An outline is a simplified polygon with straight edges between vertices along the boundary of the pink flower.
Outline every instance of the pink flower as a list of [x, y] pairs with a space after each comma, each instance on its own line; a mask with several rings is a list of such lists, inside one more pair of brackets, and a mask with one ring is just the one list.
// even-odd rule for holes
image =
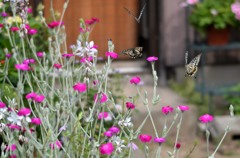
[[181, 145], [182, 144], [178, 143], [174, 146], [178, 149], [180, 149]]
[[100, 112], [98, 116], [98, 120], [104, 119], [108, 117], [109, 113], [108, 115], [108, 112]]
[[98, 84], [98, 80], [94, 80], [93, 83], [94, 87], [95, 86]]
[[114, 134], [116, 134], [120, 132], [120, 129], [118, 127], [114, 126], [111, 127], [111, 129], [110, 127], [108, 131], [110, 131]]
[[62, 21], [61, 23], [58, 21], [54, 21], [50, 23], [49, 22], [48, 27], [52, 29], [56, 27], [60, 26], [64, 24]]
[[130, 81], [131, 84], [139, 84], [139, 83], [141, 80], [142, 79], [138, 76], [135, 76], [131, 78]]
[[35, 29], [29, 29], [28, 32], [29, 35], [33, 35], [37, 33], [38, 31]]
[[29, 7], [27, 11], [28, 13], [32, 13], [32, 8]]
[[147, 134], [140, 134], [139, 137], [140, 141], [144, 143], [150, 142], [152, 138], [152, 136]]
[[20, 126], [13, 124], [7, 124], [8, 127], [12, 130], [16, 129], [20, 130], [22, 128]]
[[114, 150], [114, 147], [112, 143], [110, 141], [109, 143], [103, 144], [101, 145], [99, 151], [100, 149], [100, 153], [103, 155], [111, 155]]
[[134, 143], [132, 142], [127, 145], [130, 149], [130, 146], [133, 150], [137, 150], [138, 148], [138, 146]]
[[34, 101], [38, 102], [39, 103], [44, 102], [42, 101], [46, 98], [45, 97], [44, 95], [36, 95], [34, 99]]
[[193, 5], [199, 2], [199, 0], [187, 0], [187, 3], [191, 5]]
[[30, 94], [29, 92], [26, 96], [26, 99], [33, 99], [38, 95], [36, 93], [32, 92]]
[[30, 70], [30, 68], [28, 64], [15, 64], [15, 68], [18, 70], [26, 71]]
[[173, 110], [173, 107], [172, 107], [168, 105], [169, 106], [166, 106], [162, 107], [162, 113], [164, 113], [166, 115], [171, 112], [173, 112], [174, 108]]
[[61, 141], [58, 140], [54, 143], [50, 143], [50, 148], [53, 149], [55, 148], [55, 144], [59, 150], [60, 149], [62, 148], [62, 144]]
[[91, 30], [89, 28], [85, 28], [85, 29], [80, 27], [79, 31], [81, 32], [79, 33], [85, 33]]
[[44, 53], [42, 52], [38, 52], [36, 53], [39, 58], [42, 58], [44, 55]]
[[189, 109], [189, 107], [187, 106], [181, 105], [177, 107], [182, 111], [180, 112], [188, 111]]
[[2, 12], [1, 15], [3, 17], [7, 17], [9, 15], [5, 12]]
[[34, 64], [35, 62], [35, 60], [33, 59], [25, 59], [23, 62], [23, 64], [28, 64], [26, 65], [30, 64]]
[[12, 54], [9, 53], [5, 55], [8, 59], [12, 57]]
[[32, 118], [31, 120], [31, 124], [32, 123], [36, 125], [40, 125], [42, 123], [40, 118]]
[[135, 105], [134, 104], [130, 102], [126, 102], [126, 107], [129, 109], [134, 109], [135, 107]]
[[62, 54], [62, 56], [66, 58], [69, 58], [75, 55], [73, 54]]
[[109, 56], [113, 59], [117, 59], [118, 58], [118, 54], [114, 52], [106, 52], [106, 56], [109, 57]]
[[163, 137], [159, 137], [161, 138], [156, 137], [155, 139], [154, 137], [154, 142], [161, 144], [162, 143], [166, 142], [166, 139]]
[[16, 158], [18, 157], [14, 154], [12, 155], [10, 155], [9, 158]]
[[17, 147], [16, 144], [12, 144], [11, 146], [7, 146], [6, 149], [7, 151], [11, 151], [9, 150], [14, 151], [18, 148]]
[[5, 108], [6, 106], [6, 104], [2, 102], [0, 102], [0, 108]]
[[31, 109], [27, 108], [21, 108], [18, 112], [17, 114], [20, 116], [27, 116], [31, 114]]
[[104, 136], [108, 137], [108, 138], [112, 137], [113, 133], [110, 131], [106, 131], [105, 133], [104, 131]]
[[154, 62], [158, 60], [158, 57], [152, 56], [150, 57], [149, 58], [148, 56], [147, 61], [152, 62]]
[[28, 30], [31, 28], [28, 24], [25, 24], [25, 28]]
[[0, 23], [0, 28], [4, 28], [2, 27], [5, 25]]
[[13, 32], [16, 32], [20, 29], [17, 27], [12, 27], [9, 29]]
[[93, 18], [89, 20], [85, 20], [85, 22], [87, 25], [91, 25], [96, 23], [100, 21], [98, 18]]
[[240, 2], [236, 2], [231, 5], [231, 9], [234, 14], [238, 14], [240, 11]]
[[81, 83], [79, 82], [73, 86], [73, 88], [76, 92], [77, 91], [81, 93], [86, 91], [87, 89], [87, 87], [85, 83]]
[[58, 63], [57, 63], [52, 66], [57, 69], [63, 68], [62, 67], [62, 65]]
[[208, 114], [205, 114], [201, 116], [200, 115], [199, 120], [203, 123], [208, 123], [213, 121], [214, 117]]
[[[100, 103], [104, 103], [108, 100], [107, 96], [103, 93], [99, 94], [102, 95], [100, 97]], [[97, 101], [98, 100], [99, 102], [98, 98], [98, 94], [95, 94], [94, 97], [94, 101]]]
[[93, 58], [92, 56], [88, 57], [84, 57], [79, 61], [82, 63], [90, 62], [94, 59]]

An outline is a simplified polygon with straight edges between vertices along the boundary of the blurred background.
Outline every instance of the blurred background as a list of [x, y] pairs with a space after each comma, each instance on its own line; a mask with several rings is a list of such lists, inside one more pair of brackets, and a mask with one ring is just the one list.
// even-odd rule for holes
[[[240, 14], [239, 5], [235, 5], [235, 0], [158, 0], [147, 0], [147, 4], [139, 23], [123, 9], [128, 8], [137, 18], [146, 0], [70, 0], [68, 8], [65, 14], [64, 23], [66, 28], [67, 34], [68, 45], [75, 44], [79, 31], [79, 18], [90, 19], [93, 17], [100, 19], [90, 37], [99, 47], [99, 56], [104, 58], [107, 47], [107, 39], [111, 38], [115, 45], [115, 51], [119, 53], [123, 50], [139, 46], [143, 46], [143, 57], [133, 60], [126, 56], [120, 54], [120, 60], [114, 61], [119, 72], [128, 74], [149, 75], [151, 72], [150, 64], [146, 61], [146, 57], [151, 56], [157, 56], [159, 59], [155, 65], [159, 78], [159, 84], [163, 87], [169, 88], [186, 100], [187, 104], [192, 104], [197, 107], [199, 113], [210, 113], [216, 115], [224, 115], [228, 114], [228, 106], [230, 103], [235, 105], [236, 114], [240, 114], [240, 36], [238, 9]], [[31, 4], [36, 14], [37, 4], [42, 3], [45, 5], [44, 12], [47, 22], [52, 22], [49, 9], [53, 5], [55, 11], [61, 13], [63, 9], [64, 0], [55, 0], [53, 4], [48, 0], [32, 0]], [[194, 58], [197, 54], [202, 53], [196, 78], [185, 77], [185, 51], [189, 52], [189, 61]], [[230, 140], [240, 135], [240, 131], [236, 131]]]

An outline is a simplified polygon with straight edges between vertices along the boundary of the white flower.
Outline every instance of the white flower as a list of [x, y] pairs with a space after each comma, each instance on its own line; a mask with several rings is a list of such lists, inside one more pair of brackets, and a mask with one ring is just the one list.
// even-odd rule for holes
[[112, 121], [112, 117], [111, 114], [108, 113], [108, 116], [105, 118], [103, 119], [106, 121]]
[[122, 120], [117, 123], [121, 126], [130, 127], [134, 126], [133, 125], [133, 123], [131, 121], [131, 117], [128, 117], [124, 120]]
[[6, 106], [5, 108], [0, 108], [0, 120], [4, 118], [5, 116], [5, 114], [7, 110]]
[[214, 16], [218, 15], [218, 11], [215, 9], [211, 9], [210, 11], [213, 16]]
[[95, 46], [93, 41], [89, 42], [90, 43], [86, 42], [86, 46], [84, 47], [83, 47], [81, 42], [79, 41], [77, 41], [77, 46], [76, 51], [79, 52], [75, 54], [78, 56], [82, 56], [81, 57], [88, 55], [86, 56], [90, 56], [95, 57], [97, 52], [96, 46]]
[[134, 143], [132, 142], [128, 144], [128, 147], [130, 147], [134, 150], [137, 150], [138, 148], [138, 146]]
[[118, 104], [116, 104], [115, 107], [117, 111], [121, 113], [122, 111], [122, 105]]
[[4, 123], [0, 123], [0, 133], [3, 132], [4, 129], [6, 125]]
[[122, 152], [122, 148], [123, 148], [127, 147], [124, 145], [124, 140], [121, 140], [121, 138], [117, 136], [113, 136], [112, 138], [112, 142], [116, 144], [116, 151], [121, 152]]
[[18, 124], [16, 125], [21, 126], [21, 121], [23, 118], [23, 116], [18, 116], [15, 112], [11, 112], [10, 116], [6, 119], [14, 124]]

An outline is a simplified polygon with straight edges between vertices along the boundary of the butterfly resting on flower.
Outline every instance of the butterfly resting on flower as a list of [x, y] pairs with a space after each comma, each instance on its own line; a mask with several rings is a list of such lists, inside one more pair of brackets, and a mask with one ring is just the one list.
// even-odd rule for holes
[[188, 76], [197, 78], [195, 77], [197, 76], [195, 76], [198, 69], [198, 65], [201, 57], [201, 54], [199, 54], [194, 58], [189, 62], [191, 63], [188, 63], [188, 52], [186, 52], [185, 55], [185, 77]]

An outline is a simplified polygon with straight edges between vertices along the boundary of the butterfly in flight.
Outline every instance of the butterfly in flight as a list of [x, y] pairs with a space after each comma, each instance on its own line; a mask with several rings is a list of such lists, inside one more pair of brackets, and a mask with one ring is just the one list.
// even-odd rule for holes
[[142, 16], [144, 10], [147, 4], [147, 0], [146, 0], [144, 6], [142, 8], [140, 13], [138, 17], [135, 16], [135, 14], [134, 16], [132, 12], [125, 7], [124, 8], [128, 13], [130, 15], [139, 23], [140, 23], [140, 20]]
[[124, 50], [121, 52], [120, 53], [127, 55], [132, 58], [134, 58], [134, 59], [142, 56], [142, 51], [143, 47], [134, 47], [136, 48], [132, 48], [125, 50]]
[[195, 77], [197, 76], [195, 76], [198, 69], [198, 65], [201, 57], [201, 54], [199, 54], [194, 58], [189, 62], [191, 63], [188, 63], [188, 52], [186, 52], [185, 55], [185, 77], [188, 76], [197, 78]]

